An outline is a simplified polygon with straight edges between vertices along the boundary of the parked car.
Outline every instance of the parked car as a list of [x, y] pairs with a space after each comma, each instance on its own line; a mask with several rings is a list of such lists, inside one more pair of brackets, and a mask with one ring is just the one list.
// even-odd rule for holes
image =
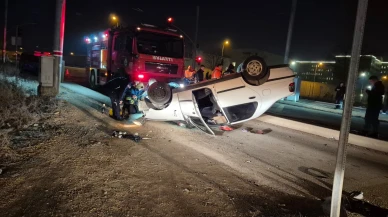
[[239, 73], [228, 75], [220, 79], [214, 79], [194, 84], [181, 88], [171, 88], [171, 86], [165, 83], [155, 82], [148, 88], [148, 95], [146, 99], [140, 103], [140, 110], [143, 111], [145, 120], [164, 121], [183, 121], [209, 134], [216, 135], [211, 128], [218, 125], [231, 125], [240, 123], [257, 118], [270, 108], [275, 102], [294, 93], [294, 79], [295, 75], [288, 65], [267, 66], [265, 62], [261, 57], [253, 56], [246, 59], [243, 64], [243, 70]]

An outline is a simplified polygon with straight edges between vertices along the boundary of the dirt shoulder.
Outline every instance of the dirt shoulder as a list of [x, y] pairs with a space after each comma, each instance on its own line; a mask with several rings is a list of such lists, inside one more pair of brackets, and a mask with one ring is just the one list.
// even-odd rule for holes
[[[141, 135], [149, 135], [153, 140], [144, 140], [138, 143], [129, 140], [112, 138], [108, 135], [115, 129], [125, 129], [123, 125], [118, 124], [96, 110], [86, 110], [62, 101], [60, 112], [44, 123], [52, 128], [51, 136], [37, 145], [20, 149], [19, 154], [25, 159], [8, 166], [0, 176], [1, 193], [0, 212], [1, 216], [289, 216], [299, 216], [299, 212], [309, 216], [320, 216], [318, 201], [303, 197], [292, 196], [266, 187], [260, 186], [243, 178], [240, 173], [202, 154], [168, 139], [165, 134], [174, 132], [174, 126], [170, 132], [156, 127], [126, 128], [128, 132], [137, 132]], [[315, 208], [303, 211], [302, 206], [309, 206]]]
[[[335, 160], [336, 142], [317, 137], [307, 137], [302, 133], [271, 126], [272, 132], [267, 135], [259, 135], [244, 133], [239, 129], [228, 133], [221, 137], [210, 137], [196, 130], [187, 130], [172, 124], [147, 122], [144, 126], [140, 127], [115, 121], [100, 112], [100, 108], [106, 97], [91, 97], [67, 90], [62, 90], [59, 96], [58, 111], [35, 127], [44, 135], [37, 143], [29, 143], [16, 149], [19, 156], [18, 160], [6, 166], [0, 177], [0, 216], [164, 216], [291, 216], [323, 216], [320, 199], [330, 194], [332, 175], [330, 171]], [[378, 190], [386, 186], [387, 162], [385, 155], [375, 155], [371, 152], [350, 147], [348, 151], [350, 156], [345, 183], [353, 183], [344, 188], [350, 191], [360, 186], [367, 196], [377, 198], [375, 204], [386, 207], [387, 195], [380, 195]], [[152, 138], [136, 143], [127, 139], [110, 138], [113, 130], [121, 130]], [[254, 120], [246, 125], [253, 127], [270, 127]], [[31, 138], [19, 143], [25, 144], [36, 140]], [[312, 169], [318, 176], [307, 174]]]

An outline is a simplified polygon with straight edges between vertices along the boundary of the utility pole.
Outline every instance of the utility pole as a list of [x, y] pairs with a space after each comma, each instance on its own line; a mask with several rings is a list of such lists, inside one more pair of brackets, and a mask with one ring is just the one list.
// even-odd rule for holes
[[3, 63], [7, 62], [6, 61], [6, 51], [7, 39], [6, 35], [7, 37], [7, 22], [8, 6], [8, 0], [5, 0], [5, 9], [4, 26], [4, 32], [3, 41], [4, 39], [3, 44], [3, 56], [2, 54], [3, 59]]
[[60, 74], [61, 76], [62, 70], [62, 62], [63, 46], [64, 38], [65, 18], [66, 4], [66, 0], [57, 0], [56, 3], [56, 7], [55, 28], [54, 37], [53, 56], [55, 57], [54, 62], [53, 79], [54, 77], [54, 90], [56, 94], [59, 92]]
[[331, 210], [330, 217], [338, 217], [340, 216], [343, 185], [345, 170], [346, 162], [347, 146], [348, 140], [351, 121], [352, 109], [355, 97], [354, 92], [355, 88], [355, 84], [358, 77], [358, 71], [360, 55], [361, 51], [367, 11], [368, 0], [359, 0], [354, 31], [353, 42], [352, 46], [351, 57], [348, 76], [347, 83], [346, 93], [348, 93], [350, 97], [346, 97], [344, 107], [340, 131], [337, 154], [336, 165], [333, 183], [332, 197], [331, 204]]
[[[195, 59], [197, 55], [198, 51], [197, 49], [198, 37], [199, 20], [199, 6], [197, 6], [196, 9], [196, 23], [195, 38], [193, 50], [193, 59]], [[195, 61], [193, 61], [193, 66], [195, 69]]]
[[284, 64], [287, 64], [289, 60], [289, 54], [291, 41], [293, 29], [295, 14], [296, 12], [297, 0], [293, 0], [292, 2], [292, 6], [290, 18], [289, 23], [287, 39], [285, 52], [284, 59]]
[[18, 31], [19, 25], [16, 25], [15, 45], [15, 65], [17, 69], [18, 65], [18, 49], [17, 51], [18, 47], [18, 33], [19, 35]]

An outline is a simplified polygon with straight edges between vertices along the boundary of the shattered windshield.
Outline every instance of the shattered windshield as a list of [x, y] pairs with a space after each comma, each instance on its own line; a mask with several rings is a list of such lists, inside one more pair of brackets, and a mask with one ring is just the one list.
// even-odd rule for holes
[[178, 58], [182, 58], [184, 54], [183, 49], [184, 46], [183, 41], [180, 37], [155, 33], [147, 32], [140, 32], [137, 37], [137, 49], [139, 53], [144, 54], [154, 55], [167, 57]]

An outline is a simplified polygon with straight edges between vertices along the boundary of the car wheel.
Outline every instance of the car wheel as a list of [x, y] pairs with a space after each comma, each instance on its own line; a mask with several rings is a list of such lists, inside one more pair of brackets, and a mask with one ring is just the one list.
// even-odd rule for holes
[[145, 98], [144, 100], [148, 108], [156, 110], [161, 110], [165, 107], [163, 106], [157, 105], [155, 106], [149, 99]]
[[255, 56], [251, 56], [246, 59], [243, 64], [243, 68], [242, 75], [245, 81], [250, 84], [253, 85], [259, 85], [263, 83], [262, 79], [268, 78], [268, 68], [265, 62], [261, 57]]
[[92, 89], [96, 88], [96, 76], [93, 69], [92, 71], [91, 69], [90, 73], [89, 84], [91, 88]]
[[158, 82], [154, 82], [148, 89], [148, 97], [151, 102], [154, 106], [159, 108], [170, 102], [170, 101], [172, 97], [172, 91], [170, 87], [167, 83]]

